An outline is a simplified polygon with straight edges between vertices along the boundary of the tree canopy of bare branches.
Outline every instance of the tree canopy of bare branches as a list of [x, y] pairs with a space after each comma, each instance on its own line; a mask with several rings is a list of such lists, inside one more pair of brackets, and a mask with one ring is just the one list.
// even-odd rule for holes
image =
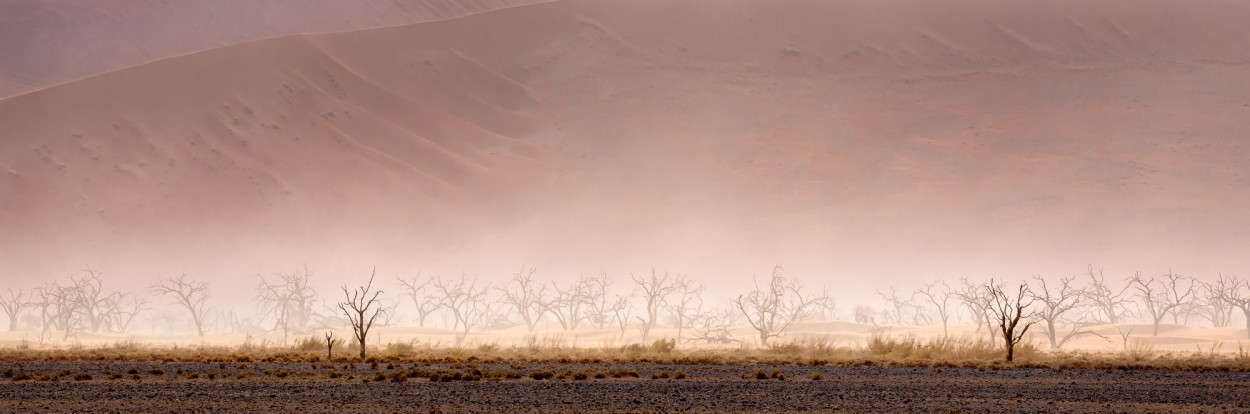
[[[372, 285], [376, 272], [376, 268], [371, 273], [368, 283], [350, 292], [344, 284], [342, 290], [346, 301], [338, 303], [338, 308], [348, 318], [353, 330], [354, 338], [359, 346], [359, 356], [362, 361], [366, 358], [366, 341], [369, 331], [378, 317], [384, 312], [377, 297], [382, 294], [382, 290], [372, 291]], [[369, 312], [373, 308], [372, 314]]]
[[1130, 288], [1127, 284], [1119, 290], [1112, 289], [1106, 282], [1101, 268], [1095, 271], [1091, 264], [1087, 268], [1086, 274], [1089, 278], [1089, 284], [1083, 292], [1090, 303], [1109, 324], [1118, 324], [1128, 311], [1127, 306], [1130, 302], [1124, 293]]
[[[1087, 335], [1106, 337], [1085, 328], [1089, 325], [1085, 321], [1087, 314], [1081, 313], [1071, 320], [1066, 315], [1079, 312], [1085, 304], [1087, 296], [1073, 284], [1075, 277], [1065, 277], [1060, 279], [1058, 285], [1052, 289], [1044, 278], [1034, 277], [1037, 283], [1038, 288], [1031, 291], [1033, 299], [1037, 301], [1041, 309], [1037, 314], [1038, 318], [1042, 323], [1040, 328], [1046, 336], [1052, 349], [1059, 349], [1072, 339]], [[1068, 324], [1068, 330], [1061, 330], [1061, 324]]]
[[274, 323], [272, 330], [280, 330], [285, 338], [291, 333], [301, 333], [305, 332], [313, 318], [316, 293], [310, 284], [312, 273], [305, 265], [304, 269], [288, 273], [279, 273], [275, 275], [275, 280], [271, 281], [263, 276], [258, 276], [257, 297], [261, 319], [273, 319]]
[[457, 345], [462, 344], [464, 339], [471, 330], [488, 321], [493, 310], [490, 303], [487, 299], [487, 294], [490, 290], [489, 286], [478, 287], [476, 280], [469, 279], [463, 274], [460, 278], [451, 280], [435, 279], [434, 283], [435, 289], [441, 293], [442, 301], [442, 306], [451, 312], [455, 320], [453, 328], [458, 334], [456, 340]]
[[644, 304], [643, 310], [645, 315], [636, 317], [642, 324], [641, 329], [643, 342], [647, 341], [652, 330], [657, 325], [661, 311], [665, 308], [668, 298], [674, 293], [680, 290], [687, 281], [683, 276], [672, 276], [666, 271], [661, 275], [653, 268], [649, 277], [630, 276], [639, 290]]
[[[1004, 291], [1001, 285], [995, 284], [992, 280], [983, 287], [990, 300], [989, 312], [996, 322], [1005, 346], [1005, 359], [1009, 362], [1013, 361], [1014, 355], [1014, 349], [1023, 339], [1028, 330], [1035, 322], [1033, 314], [1029, 309], [1034, 300], [1027, 283], [1021, 283], [1015, 295], [1010, 295]], [[1020, 326], [1023, 318], [1024, 325]]]
[[956, 298], [958, 298], [970, 315], [977, 327], [976, 331], [980, 332], [982, 325], [986, 328], [992, 340], [998, 336], [995, 334], [992, 320], [989, 313], [989, 309], [991, 305], [992, 298], [983, 287], [975, 284], [966, 278], [961, 278], [962, 285], [960, 290], [954, 293]]
[[1196, 290], [1196, 283], [1194, 279], [1170, 271], [1160, 278], [1151, 277], [1146, 279], [1139, 271], [1127, 281], [1136, 290], [1137, 295], [1145, 309], [1150, 315], [1153, 326], [1152, 336], [1158, 336], [1159, 325], [1169, 313], [1193, 300]]
[[812, 306], [817, 298], [802, 295], [802, 285], [797, 281], [783, 277], [781, 265], [776, 265], [766, 285], [760, 287], [759, 280], [755, 280], [755, 288], [750, 292], [733, 299], [732, 303], [745, 318], [750, 326], [757, 332], [761, 346], [767, 346], [769, 339], [779, 337]]
[[206, 312], [205, 305], [207, 297], [207, 282], [199, 281], [190, 278], [185, 274], [163, 280], [152, 286], [152, 290], [159, 295], [171, 296], [175, 303], [187, 310], [191, 316], [198, 336], [204, 338], [204, 324]]
[[431, 285], [435, 279], [431, 278], [422, 278], [420, 271], [416, 276], [409, 280], [397, 278], [400, 285], [404, 288], [405, 296], [409, 298], [417, 312], [417, 322], [419, 327], [424, 327], [429, 316], [442, 307], [442, 301], [432, 291]]
[[9, 331], [16, 331], [20, 314], [24, 309], [34, 307], [34, 303], [31, 302], [29, 296], [25, 294], [21, 289], [17, 290], [9, 289], [7, 296], [0, 296], [0, 307], [6, 314], [9, 320]]
[[535, 269], [522, 266], [520, 270], [514, 274], [508, 284], [498, 289], [501, 294], [501, 302], [517, 314], [526, 326], [528, 332], [532, 333], [544, 314], [548, 312], [550, 304], [548, 300], [546, 287], [540, 282], [534, 279]]
[[1250, 337], [1250, 280], [1242, 279], [1233, 275], [1220, 275], [1220, 277], [1213, 285], [1213, 289], [1220, 300], [1240, 310], [1245, 318], [1245, 322], [1247, 330], [1247, 337]]
[[914, 294], [922, 297], [933, 307], [942, 323], [944, 338], [949, 336], [948, 329], [948, 324], [950, 317], [950, 304], [953, 294], [949, 285], [943, 282], [934, 281], [924, 284], [922, 289], [916, 290]]

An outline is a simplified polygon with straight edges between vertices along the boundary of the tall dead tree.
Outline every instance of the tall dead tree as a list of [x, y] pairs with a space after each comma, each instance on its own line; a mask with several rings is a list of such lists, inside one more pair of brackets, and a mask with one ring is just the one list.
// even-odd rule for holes
[[500, 299], [503, 304], [518, 315], [526, 326], [528, 332], [532, 333], [544, 314], [548, 312], [548, 301], [546, 288], [542, 283], [535, 280], [533, 276], [535, 272], [534, 268], [527, 269], [524, 265], [520, 269], [505, 286], [498, 288], [501, 295]]
[[1154, 277], [1145, 278], [1140, 271], [1128, 279], [1128, 283], [1135, 289], [1140, 300], [1146, 311], [1150, 314], [1153, 326], [1152, 336], [1157, 336], [1160, 324], [1167, 315], [1193, 299], [1196, 291], [1196, 283], [1193, 279], [1175, 273], [1170, 270], [1158, 280]]
[[635, 317], [642, 323], [641, 330], [643, 343], [647, 341], [651, 332], [657, 324], [661, 313], [664, 309], [670, 296], [679, 290], [687, 282], [685, 278], [679, 275], [675, 277], [670, 275], [667, 271], [660, 275], [653, 267], [650, 277], [639, 277], [631, 276], [641, 294], [645, 315]]
[[1131, 302], [1125, 293], [1131, 286], [1127, 284], [1119, 289], [1114, 289], [1107, 284], [1101, 267], [1096, 272], [1092, 265], [1088, 265], [1086, 274], [1090, 280], [1083, 294], [1089, 302], [1108, 323], [1117, 325], [1128, 312], [1127, 305]]
[[948, 323], [950, 316], [950, 303], [954, 295], [951, 290], [950, 286], [944, 282], [933, 281], [924, 285], [922, 289], [916, 290], [914, 294], [923, 297], [933, 308], [941, 320], [943, 329], [943, 338], [948, 337]]
[[172, 277], [161, 281], [150, 288], [159, 295], [171, 297], [175, 303], [187, 310], [191, 316], [198, 336], [204, 338], [204, 325], [206, 313], [205, 303], [207, 298], [207, 282], [199, 281], [190, 278], [184, 273], [177, 277]]
[[413, 304], [417, 312], [417, 322], [419, 327], [424, 327], [428, 317], [442, 307], [442, 301], [432, 291], [430, 286], [434, 280], [433, 278], [422, 278], [421, 273], [419, 271], [416, 276], [409, 280], [398, 278], [397, 279], [400, 284], [404, 289], [405, 295]]
[[[1079, 312], [1085, 305], [1086, 297], [1080, 289], [1076, 288], [1073, 284], [1075, 277], [1068, 277], [1060, 278], [1058, 285], [1053, 288], [1048, 285], [1047, 281], [1039, 276], [1035, 276], [1038, 288], [1032, 291], [1032, 298], [1037, 301], [1041, 311], [1037, 312], [1038, 319], [1042, 322], [1041, 329], [1049, 341], [1050, 349], [1059, 349], [1072, 339], [1087, 335], [1106, 337], [1087, 329], [1088, 325], [1085, 320], [1087, 314]], [[1073, 320], [1069, 320], [1067, 316], [1075, 311], [1080, 314]], [[1069, 325], [1067, 330], [1060, 329], [1063, 324]]]
[[18, 327], [18, 322], [21, 312], [25, 309], [34, 307], [34, 303], [31, 302], [30, 297], [21, 290], [14, 291], [11, 287], [6, 296], [0, 296], [0, 307], [7, 315], [9, 322], [9, 331], [16, 331]]
[[[1034, 323], [1033, 314], [1029, 309], [1034, 300], [1027, 283], [1021, 283], [1013, 296], [1003, 291], [1001, 284], [995, 284], [992, 279], [984, 288], [987, 296], [991, 299], [989, 310], [997, 325], [1005, 346], [1005, 360], [1011, 362], [1014, 358], [1014, 348], [1022, 341], [1028, 330]], [[1023, 321], [1024, 325], [1019, 324]]]
[[766, 285], [762, 287], [757, 279], [753, 291], [733, 299], [732, 303], [746, 319], [749, 325], [756, 330], [761, 346], [767, 346], [769, 339], [782, 336], [792, 323], [800, 319], [817, 298], [802, 295], [802, 285], [796, 280], [784, 278], [781, 265], [776, 265]]
[[[384, 292], [382, 290], [372, 291], [372, 285], [376, 272], [376, 268], [374, 268], [366, 285], [350, 291], [343, 285], [342, 290], [346, 301], [338, 303], [338, 308], [347, 318], [353, 329], [354, 338], [359, 346], [359, 356], [361, 360], [366, 359], [366, 342], [367, 336], [375, 321], [384, 312], [377, 297]], [[372, 307], [372, 313], [369, 312]]]
[[1218, 292], [1219, 299], [1241, 311], [1244, 317], [1247, 333], [1247, 337], [1250, 337], [1250, 280], [1242, 279], [1233, 275], [1220, 275], [1220, 277], [1213, 285], [1213, 289]]

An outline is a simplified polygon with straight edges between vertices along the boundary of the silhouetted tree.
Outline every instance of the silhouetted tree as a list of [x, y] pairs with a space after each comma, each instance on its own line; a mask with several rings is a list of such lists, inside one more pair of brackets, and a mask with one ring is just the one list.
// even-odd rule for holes
[[305, 332], [313, 318], [316, 293], [310, 283], [312, 273], [305, 265], [303, 269], [288, 273], [279, 273], [274, 276], [276, 280], [272, 281], [263, 276], [258, 276], [257, 297], [261, 319], [272, 318], [274, 322], [273, 330], [280, 330], [285, 340], [290, 333], [300, 333]]
[[676, 343], [682, 343], [684, 328], [688, 327], [695, 316], [699, 314], [702, 306], [702, 296], [703, 286], [692, 281], [686, 281], [680, 285], [672, 300], [670, 300], [667, 309], [674, 319], [674, 324], [678, 329], [677, 334]]
[[954, 295], [951, 291], [950, 286], [944, 282], [933, 281], [924, 285], [922, 289], [918, 289], [914, 294], [923, 297], [935, 310], [942, 323], [944, 338], [948, 336], [948, 323], [950, 315], [950, 301]]
[[405, 294], [413, 304], [417, 312], [417, 322], [419, 327], [424, 327], [427, 319], [430, 315], [442, 307], [442, 302], [429, 288], [434, 279], [432, 278], [422, 278], [420, 271], [418, 274], [410, 280], [406, 280], [397, 278], [398, 281], [405, 290]]
[[460, 278], [448, 281], [440, 279], [435, 279], [434, 286], [441, 294], [443, 307], [447, 308], [452, 314], [455, 320], [453, 330], [458, 331], [456, 342], [457, 346], [463, 343], [464, 339], [472, 329], [489, 320], [492, 314], [491, 303], [486, 299], [490, 286], [478, 287], [475, 280], [468, 279], [466, 275], [462, 275]]
[[198, 337], [204, 337], [204, 322], [206, 313], [205, 304], [207, 297], [207, 283], [202, 281], [196, 281], [183, 274], [177, 277], [172, 277], [159, 282], [152, 286], [152, 290], [159, 295], [166, 295], [172, 297], [175, 303], [186, 309], [191, 315]]
[[1159, 279], [1154, 277], [1146, 278], [1139, 271], [1129, 278], [1129, 284], [1137, 291], [1137, 295], [1145, 309], [1150, 315], [1153, 326], [1152, 335], [1157, 337], [1160, 324], [1166, 315], [1193, 299], [1196, 289], [1195, 280], [1170, 271]]
[[532, 333], [544, 314], [549, 310], [549, 305], [546, 288], [542, 283], [534, 280], [533, 275], [535, 271], [534, 267], [527, 270], [523, 265], [518, 273], [515, 273], [507, 285], [498, 289], [501, 293], [501, 302], [516, 313], [527, 327], [527, 331]]
[[[1002, 286], [994, 283], [992, 279], [988, 284], [984, 285], [984, 289], [990, 300], [989, 312], [997, 323], [1006, 351], [1005, 360], [1011, 362], [1014, 358], [1014, 349], [1023, 339], [1028, 330], [1034, 324], [1033, 315], [1029, 308], [1033, 302], [1032, 296], [1027, 283], [1021, 283], [1015, 295], [1010, 295], [1003, 291]], [[1022, 318], [1024, 323], [1021, 327]]]
[[[1052, 289], [1042, 277], [1033, 277], [1037, 282], [1038, 290], [1032, 290], [1032, 298], [1038, 302], [1041, 309], [1037, 314], [1042, 323], [1041, 328], [1049, 341], [1051, 349], [1059, 349], [1072, 339], [1087, 335], [1094, 335], [1107, 339], [1102, 335], [1084, 328], [1089, 324], [1084, 323], [1085, 314], [1078, 315], [1075, 320], [1069, 320], [1064, 316], [1081, 309], [1085, 302], [1086, 298], [1082, 291], [1073, 285], [1074, 277], [1067, 277], [1059, 279], [1059, 285]], [[1060, 325], [1065, 323], [1069, 325], [1069, 329], [1065, 332], [1061, 332]]]
[[[359, 356], [362, 361], [366, 358], [366, 341], [368, 333], [377, 318], [384, 312], [379, 304], [378, 296], [384, 292], [379, 290], [371, 292], [376, 269], [374, 268], [367, 284], [351, 291], [344, 285], [342, 289], [346, 301], [337, 303], [339, 310], [348, 318], [353, 330], [354, 338], [359, 346]], [[370, 308], [375, 309], [370, 313]]]
[[669, 275], [667, 271], [660, 275], [653, 267], [650, 277], [631, 277], [640, 291], [644, 306], [643, 305], [644, 316], [635, 316], [642, 323], [641, 330], [643, 343], [647, 341], [652, 330], [656, 325], [660, 317], [660, 312], [665, 308], [668, 299], [673, 293], [678, 292], [687, 281], [684, 277], [679, 275], [675, 277]]
[[5, 312], [9, 320], [9, 331], [16, 331], [18, 326], [18, 320], [21, 312], [25, 309], [30, 308], [35, 306], [27, 295], [20, 289], [15, 291], [10, 288], [7, 296], [0, 297], [0, 308]]
[[1088, 265], [1086, 276], [1091, 280], [1084, 291], [1084, 295], [1106, 320], [1109, 324], [1118, 324], [1127, 312], [1126, 306], [1131, 302], [1124, 294], [1130, 286], [1128, 284], [1117, 290], [1110, 287], [1106, 282], [1101, 268], [1095, 271], [1092, 265]]
[[1220, 278], [1214, 283], [1213, 288], [1218, 294], [1219, 299], [1240, 310], [1243, 314], [1247, 330], [1247, 337], [1250, 337], [1250, 281], [1238, 277], [1233, 275], [1220, 275]]
[[769, 339], [782, 336], [792, 323], [800, 319], [817, 298], [802, 295], [802, 285], [795, 280], [789, 280], [782, 275], [782, 267], [778, 265], [774, 267], [766, 286], [761, 286], [756, 279], [754, 290], [733, 300], [733, 304], [746, 319], [749, 325], [757, 331], [761, 346], [767, 346]]

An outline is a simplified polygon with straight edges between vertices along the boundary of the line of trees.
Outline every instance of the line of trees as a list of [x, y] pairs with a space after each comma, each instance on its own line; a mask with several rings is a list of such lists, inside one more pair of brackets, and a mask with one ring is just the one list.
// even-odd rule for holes
[[[0, 296], [0, 310], [8, 316], [9, 330], [17, 330], [24, 319], [28, 329], [38, 329], [40, 340], [70, 340], [85, 332], [127, 333], [141, 319], [150, 326], [185, 326], [201, 337], [212, 332], [269, 332], [289, 336], [347, 327], [357, 328], [357, 341], [363, 341], [370, 328], [405, 323], [421, 327], [436, 326], [453, 331], [458, 345], [471, 333], [520, 326], [532, 333], [545, 323], [569, 331], [587, 328], [614, 331], [623, 339], [633, 331], [645, 342], [654, 338], [657, 327], [674, 329], [677, 343], [732, 344], [747, 340], [763, 347], [785, 336], [796, 322], [807, 320], [840, 320], [842, 316], [829, 290], [809, 289], [778, 266], [741, 293], [720, 300], [708, 298], [704, 286], [689, 277], [656, 269], [616, 280], [603, 273], [566, 281], [542, 279], [537, 269], [523, 266], [503, 283], [487, 283], [464, 274], [454, 277], [418, 275], [375, 281], [373, 276], [355, 292], [343, 289], [344, 298], [323, 298], [314, 287], [315, 275], [305, 266], [292, 271], [256, 276], [254, 310], [245, 317], [232, 310], [215, 310], [208, 306], [210, 287], [206, 281], [182, 274], [153, 282], [148, 297], [108, 289], [101, 272], [88, 268], [64, 281], [48, 282], [29, 291], [10, 289]], [[987, 338], [1013, 347], [1030, 328], [1056, 350], [1076, 339], [1091, 336], [1111, 340], [1091, 327], [1139, 320], [1151, 324], [1151, 335], [1158, 336], [1160, 324], [1228, 326], [1240, 316], [1250, 337], [1250, 280], [1223, 274], [1210, 283], [1171, 271], [1153, 276], [1138, 271], [1119, 282], [1090, 265], [1083, 274], [1057, 278], [1031, 277], [1005, 293], [999, 284], [962, 279], [956, 284], [935, 280], [907, 289], [891, 286], [876, 293], [878, 309], [867, 303], [855, 306], [851, 315], [856, 323], [871, 325], [940, 325], [948, 336], [950, 323], [970, 323]], [[150, 312], [153, 302], [171, 306], [176, 312]], [[751, 337], [734, 336], [735, 328], [752, 330]]]

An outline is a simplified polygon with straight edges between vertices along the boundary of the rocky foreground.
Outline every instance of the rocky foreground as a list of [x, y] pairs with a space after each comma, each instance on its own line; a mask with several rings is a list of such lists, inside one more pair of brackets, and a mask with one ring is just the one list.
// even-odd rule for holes
[[644, 412], [1213, 412], [1250, 412], [1250, 375], [1240, 373], [1143, 370], [1091, 370], [849, 367], [821, 366], [598, 364], [517, 362], [472, 364], [398, 363], [393, 364], [281, 362], [135, 362], [32, 361], [0, 364], [0, 412], [314, 412], [531, 413]]

